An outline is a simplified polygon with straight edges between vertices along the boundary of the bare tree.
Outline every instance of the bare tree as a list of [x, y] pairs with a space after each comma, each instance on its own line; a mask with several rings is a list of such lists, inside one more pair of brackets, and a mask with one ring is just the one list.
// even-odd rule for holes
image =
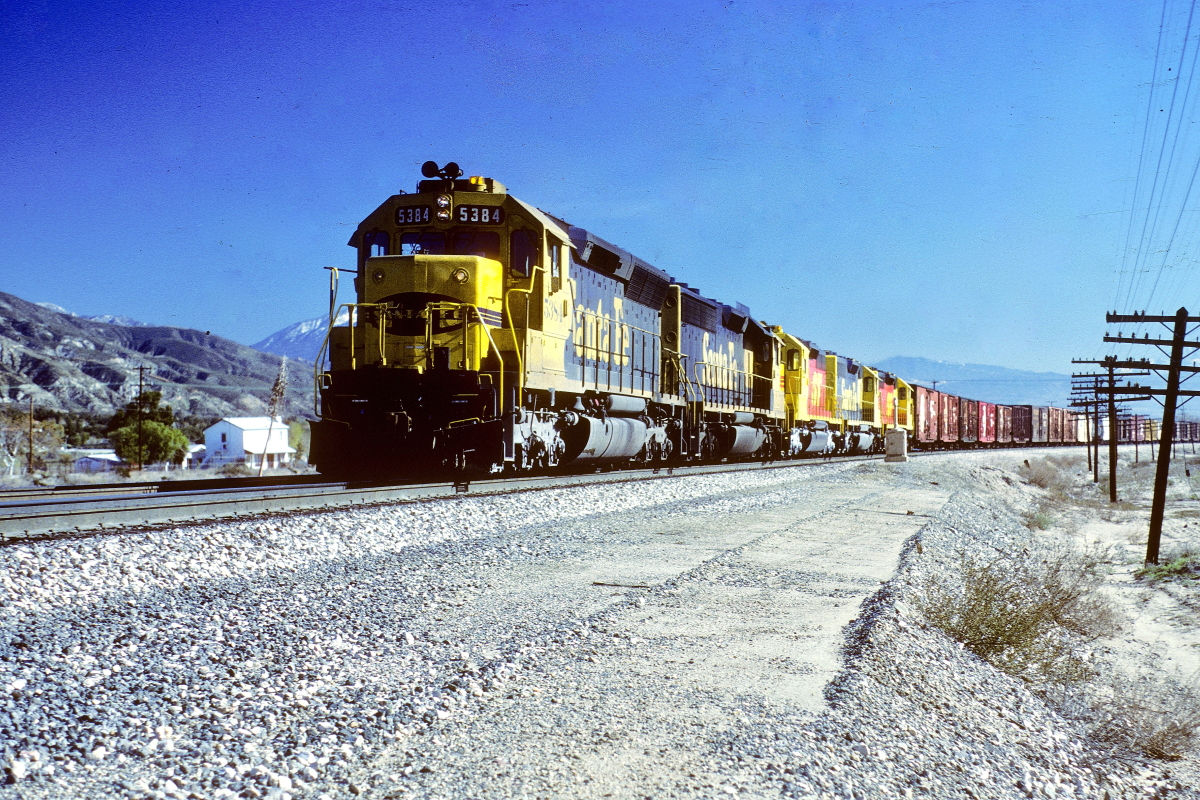
[[286, 365], [286, 356], [281, 359], [280, 369], [272, 388], [268, 406], [269, 422], [268, 432], [260, 461], [259, 476], [263, 475], [263, 470], [265, 466], [267, 452], [269, 447], [275, 416], [283, 401], [287, 388]]

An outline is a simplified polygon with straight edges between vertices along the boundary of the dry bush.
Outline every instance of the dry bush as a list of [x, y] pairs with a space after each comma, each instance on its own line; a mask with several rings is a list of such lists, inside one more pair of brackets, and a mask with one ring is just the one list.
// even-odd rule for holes
[[1069, 478], [1063, 476], [1059, 465], [1046, 458], [1040, 458], [1025, 461], [1018, 471], [1022, 478], [1031, 484], [1040, 488], [1055, 491], [1062, 491], [1070, 484]]
[[1121, 678], [1111, 680], [1095, 689], [1089, 698], [1088, 716], [1092, 724], [1091, 734], [1094, 739], [1119, 751], [1129, 752], [1157, 759], [1177, 760], [1200, 745], [1200, 689], [1195, 681], [1185, 682], [1174, 679], [1142, 675], [1135, 679]]
[[1109, 635], [1117, 629], [1115, 612], [1097, 591], [1104, 579], [1099, 568], [1107, 556], [1099, 549], [1080, 550], [1061, 543], [1033, 556], [1003, 557], [984, 562], [977, 554], [960, 553], [958, 573], [933, 579], [923, 587], [916, 604], [928, 620], [997, 668], [1033, 683], [1074, 682], [1090, 677], [1091, 670], [1074, 652], [1083, 643]]
[[1085, 458], [1077, 455], [1051, 455], [1046, 457], [1047, 461], [1061, 469], [1073, 470], [1083, 466], [1085, 462]]

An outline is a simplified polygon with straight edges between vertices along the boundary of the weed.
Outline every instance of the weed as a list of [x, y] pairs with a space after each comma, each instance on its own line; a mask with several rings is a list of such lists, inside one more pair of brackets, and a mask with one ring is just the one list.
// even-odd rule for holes
[[1128, 751], [1156, 759], [1178, 760], [1200, 743], [1200, 690], [1195, 681], [1185, 682], [1170, 678], [1157, 678], [1143, 675], [1135, 679], [1115, 678], [1095, 688], [1091, 693], [1089, 715], [1092, 722], [1091, 734], [1094, 739], [1115, 749]]
[[1084, 458], [1076, 455], [1050, 455], [1045, 460], [1062, 469], [1070, 470], [1078, 467], [1084, 463]]
[[1035, 556], [1018, 558], [1002, 557], [985, 563], [976, 555], [960, 554], [957, 575], [933, 579], [924, 586], [916, 604], [928, 620], [997, 668], [1034, 683], [1079, 681], [1090, 677], [1090, 667], [1073, 653], [1078, 645], [1110, 634], [1117, 628], [1115, 613], [1097, 591], [1103, 580], [1098, 566], [1107, 556], [1099, 549], [1080, 550], [1060, 543]]
[[1018, 471], [1027, 482], [1040, 488], [1047, 489], [1061, 490], [1065, 488], [1068, 482], [1061, 474], [1059, 466], [1046, 459], [1025, 460]]
[[1135, 572], [1133, 577], [1154, 582], [1175, 579], [1189, 580], [1200, 576], [1200, 554], [1190, 548], [1168, 555], [1161, 564], [1148, 564]]
[[1037, 511], [1030, 515], [1026, 521], [1027, 528], [1038, 530], [1047, 530], [1054, 526], [1054, 518], [1048, 514], [1041, 511]]

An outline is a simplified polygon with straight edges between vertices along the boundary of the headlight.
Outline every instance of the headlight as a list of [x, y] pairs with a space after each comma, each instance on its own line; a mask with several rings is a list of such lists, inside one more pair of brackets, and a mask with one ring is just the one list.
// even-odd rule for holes
[[453, 271], [450, 277], [455, 281], [461, 284], [465, 284], [469, 279], [469, 273], [464, 269], [459, 268]]
[[379, 283], [383, 282], [386, 276], [384, 269], [377, 269], [372, 272], [372, 278], [374, 282]]
[[443, 194], [438, 196], [436, 202], [439, 208], [450, 208], [452, 200], [451, 195]]
[[451, 217], [451, 211], [447, 209], [439, 209], [436, 215], [438, 220], [443, 222], [450, 221]]

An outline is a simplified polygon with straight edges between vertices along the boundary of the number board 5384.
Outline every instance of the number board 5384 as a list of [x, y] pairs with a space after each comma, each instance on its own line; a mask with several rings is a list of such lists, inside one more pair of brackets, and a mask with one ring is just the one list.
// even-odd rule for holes
[[455, 210], [455, 218], [458, 223], [490, 224], [500, 224], [503, 220], [503, 210], [498, 206], [459, 205]]

